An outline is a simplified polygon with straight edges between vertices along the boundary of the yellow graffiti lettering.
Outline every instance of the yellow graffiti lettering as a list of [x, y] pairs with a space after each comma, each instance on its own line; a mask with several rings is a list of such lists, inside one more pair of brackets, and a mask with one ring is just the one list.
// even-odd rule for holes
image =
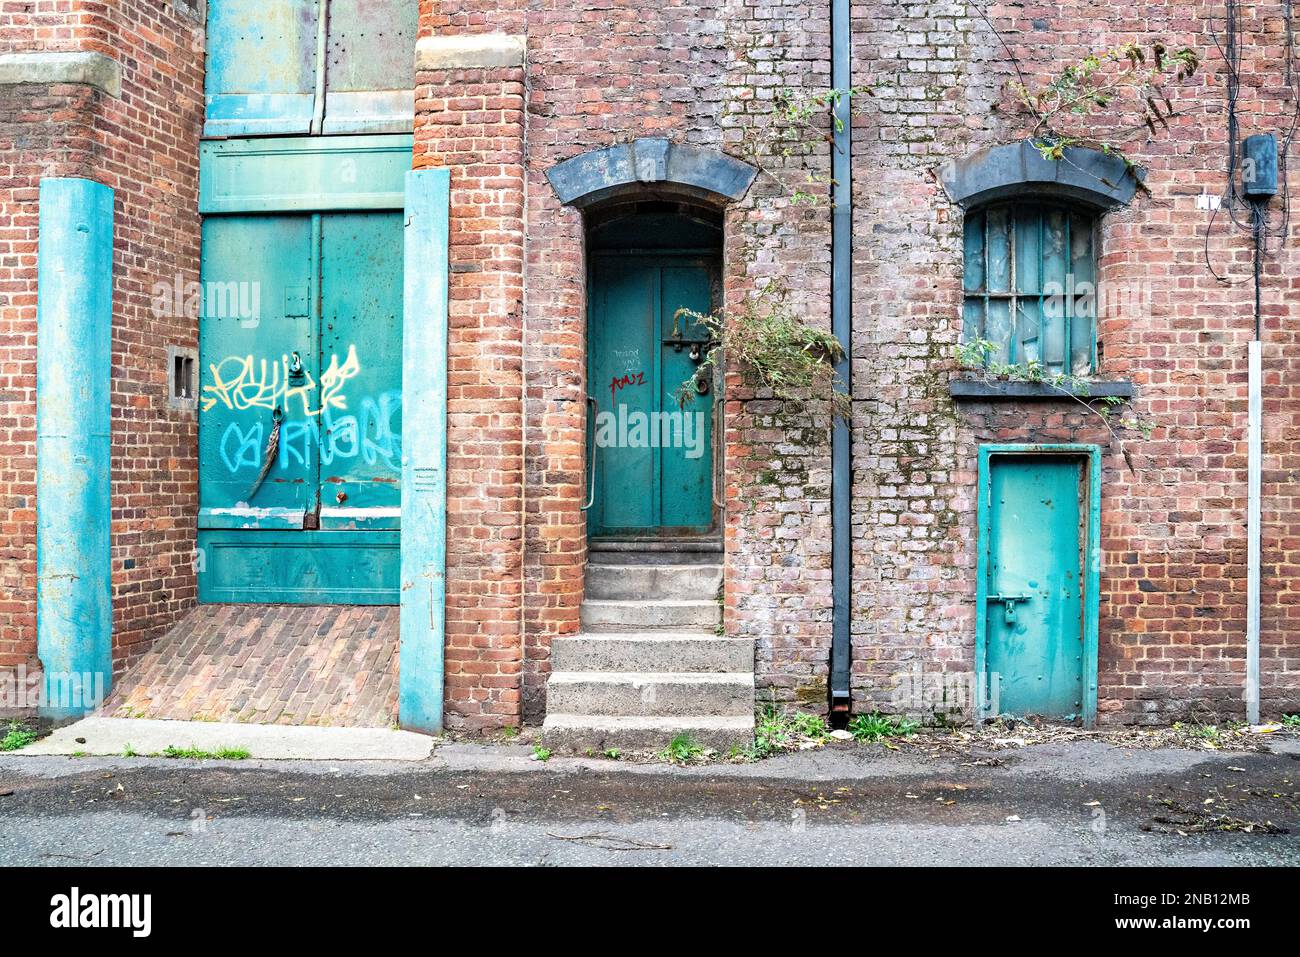
[[361, 370], [355, 346], [351, 345], [342, 364], [334, 353], [320, 381], [320, 408], [312, 408], [312, 397], [319, 386], [309, 372], [301, 370], [302, 381], [295, 383], [290, 373], [289, 356], [283, 356], [278, 360], [257, 359], [252, 355], [227, 357], [209, 366], [211, 382], [202, 387], [202, 407], [205, 412], [219, 406], [232, 411], [255, 409], [271, 410], [280, 406], [288, 414], [291, 401], [299, 400], [303, 417], [317, 416], [325, 408], [347, 409], [347, 399], [343, 391], [347, 382], [358, 375]]

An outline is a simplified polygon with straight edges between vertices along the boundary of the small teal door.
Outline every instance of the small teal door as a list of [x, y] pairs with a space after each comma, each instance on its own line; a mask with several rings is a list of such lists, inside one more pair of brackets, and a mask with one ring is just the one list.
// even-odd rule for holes
[[713, 388], [683, 406], [678, 401], [679, 386], [691, 376], [705, 354], [706, 335], [686, 318], [674, 319], [681, 307], [707, 314], [712, 308], [712, 265], [707, 259], [681, 256], [612, 254], [593, 256], [592, 268], [588, 387], [594, 403], [589, 452], [594, 494], [589, 512], [589, 532], [594, 536], [699, 534], [713, 530]]
[[1064, 455], [996, 455], [987, 459], [985, 527], [981, 528], [986, 666], [990, 713], [1072, 719], [1085, 715], [1086, 589], [1083, 558], [1090, 527], [1087, 459]]

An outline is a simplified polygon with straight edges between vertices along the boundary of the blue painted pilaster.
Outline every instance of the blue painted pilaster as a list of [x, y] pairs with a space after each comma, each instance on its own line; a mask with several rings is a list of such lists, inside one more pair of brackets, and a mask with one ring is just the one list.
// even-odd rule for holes
[[449, 208], [449, 171], [445, 169], [411, 170], [406, 175], [403, 355], [403, 422], [401, 500], [401, 555], [399, 701], [399, 723], [405, 729], [437, 733], [442, 729], [445, 623], [447, 346]]
[[110, 529], [110, 395], [113, 241], [113, 190], [83, 179], [45, 179], [40, 183], [39, 212], [37, 388], [37, 651], [46, 677], [43, 714], [60, 719], [93, 710], [110, 688], [112, 672], [111, 550]]

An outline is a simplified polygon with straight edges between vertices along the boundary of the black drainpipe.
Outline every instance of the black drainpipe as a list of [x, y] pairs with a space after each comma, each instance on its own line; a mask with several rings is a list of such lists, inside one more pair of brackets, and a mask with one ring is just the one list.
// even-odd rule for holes
[[[843, 93], [837, 105], [832, 154], [833, 200], [832, 245], [832, 330], [844, 350], [845, 357], [837, 366], [843, 389], [851, 392], [852, 274], [851, 111], [849, 91], [851, 87], [850, 0], [832, 0], [831, 35], [831, 87]], [[832, 562], [833, 626], [830, 674], [830, 707], [832, 716], [847, 716], [851, 708], [851, 645], [850, 622], [851, 598], [851, 435], [849, 423], [835, 417], [832, 428]]]

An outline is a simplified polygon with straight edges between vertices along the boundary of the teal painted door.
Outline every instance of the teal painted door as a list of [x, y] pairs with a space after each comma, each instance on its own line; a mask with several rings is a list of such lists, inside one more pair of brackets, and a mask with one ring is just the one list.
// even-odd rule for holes
[[991, 457], [988, 476], [990, 501], [988, 525], [985, 534], [987, 669], [994, 713], [1074, 719], [1082, 714], [1084, 695], [1084, 585], [1082, 581], [1082, 545], [1087, 539], [1087, 509], [1083, 502], [1085, 464], [1078, 458], [1052, 455], [1000, 456]]
[[588, 517], [591, 535], [665, 535], [709, 532], [713, 526], [712, 391], [681, 407], [676, 396], [679, 386], [692, 375], [701, 357], [704, 334], [684, 318], [674, 323], [674, 315], [680, 307], [708, 313], [712, 307], [712, 269], [707, 261], [682, 257], [640, 257], [611, 255], [595, 257], [592, 267], [592, 302], [589, 342], [589, 389], [597, 405], [589, 455], [594, 457], [594, 498]]
[[204, 224], [200, 334], [200, 599], [208, 601], [396, 603], [400, 501], [403, 250], [402, 214], [380, 213], [209, 217]]

